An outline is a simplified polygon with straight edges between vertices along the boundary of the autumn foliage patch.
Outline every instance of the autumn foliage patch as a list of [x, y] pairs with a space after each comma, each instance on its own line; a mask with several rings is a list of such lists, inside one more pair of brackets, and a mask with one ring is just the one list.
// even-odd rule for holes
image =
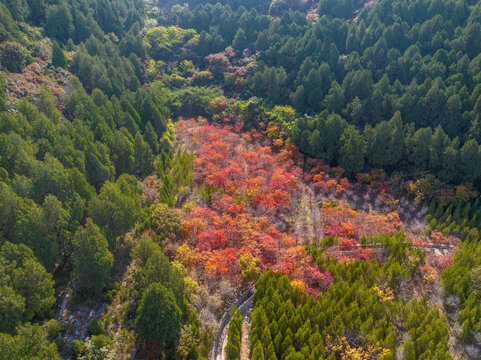
[[[197, 274], [198, 280], [215, 285], [211, 280], [228, 278], [234, 284], [240, 284], [242, 279], [250, 281], [267, 268], [271, 268], [289, 276], [297, 285], [316, 297], [320, 291], [326, 290], [334, 279], [329, 271], [321, 272], [306, 253], [305, 248], [293, 234], [291, 227], [301, 182], [312, 184], [313, 190], [331, 194], [342, 193], [349, 188], [349, 181], [344, 177], [342, 168], [330, 168], [321, 164], [311, 164], [309, 173], [302, 171], [287, 154], [296, 153], [291, 144], [278, 144], [275, 152], [263, 139], [261, 134], [249, 135], [236, 133], [233, 127], [228, 125], [223, 127], [206, 124], [193, 120], [181, 120], [177, 125], [179, 136], [194, 155], [195, 169], [194, 176], [194, 205], [183, 211], [179, 237], [170, 240], [176, 251], [176, 257], [192, 273]], [[336, 240], [325, 252], [342, 263], [351, 259], [370, 260], [376, 256], [374, 250], [359, 244], [363, 237], [378, 234], [393, 234], [404, 230], [404, 225], [396, 212], [385, 214], [372, 214], [351, 209], [347, 203], [319, 203], [323, 231], [316, 235], [320, 239], [329, 236]], [[407, 234], [406, 238], [416, 244], [422, 243], [413, 234]]]

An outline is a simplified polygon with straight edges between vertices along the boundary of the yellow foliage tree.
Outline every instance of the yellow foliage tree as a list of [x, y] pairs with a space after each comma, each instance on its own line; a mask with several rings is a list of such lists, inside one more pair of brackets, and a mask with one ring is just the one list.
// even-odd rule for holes
[[170, 56], [186, 44], [197, 35], [196, 31], [192, 29], [184, 29], [175, 26], [165, 27], [161, 26], [150, 29], [146, 34], [144, 40], [145, 45], [152, 57], [156, 59], [162, 59]]

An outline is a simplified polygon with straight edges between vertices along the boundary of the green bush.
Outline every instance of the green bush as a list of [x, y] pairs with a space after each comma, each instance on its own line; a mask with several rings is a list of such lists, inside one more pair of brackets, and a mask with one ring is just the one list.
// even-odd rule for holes
[[89, 334], [92, 335], [98, 335], [102, 334], [105, 328], [105, 324], [104, 323], [101, 319], [95, 318], [90, 322], [88, 329]]
[[76, 360], [77, 359], [83, 354], [85, 350], [85, 346], [83, 342], [79, 340], [73, 340], [72, 347], [72, 359]]
[[57, 338], [60, 332], [60, 326], [56, 319], [51, 319], [44, 325], [47, 334], [47, 338], [51, 341], [52, 341]]
[[17, 73], [22, 71], [27, 65], [33, 61], [33, 59], [25, 47], [20, 44], [20, 43], [12, 41], [7, 41], [0, 44], [0, 65], [8, 70], [8, 71]]
[[94, 346], [99, 349], [103, 348], [107, 346], [112, 345], [113, 341], [112, 338], [108, 337], [104, 335], [100, 334], [101, 335], [96, 335], [91, 337], [91, 341]]
[[57, 347], [57, 348], [59, 351], [63, 351], [65, 347], [65, 341], [61, 338], [57, 338], [55, 339], [55, 343]]

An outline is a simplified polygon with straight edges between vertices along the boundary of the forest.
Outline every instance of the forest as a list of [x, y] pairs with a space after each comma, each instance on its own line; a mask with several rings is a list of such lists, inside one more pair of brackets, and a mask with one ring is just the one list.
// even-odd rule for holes
[[125, 359], [224, 360], [276, 360], [479, 359], [481, 348], [481, 2], [474, 0], [202, 0], [0, 0], [0, 360], [48, 359], [101, 360]]

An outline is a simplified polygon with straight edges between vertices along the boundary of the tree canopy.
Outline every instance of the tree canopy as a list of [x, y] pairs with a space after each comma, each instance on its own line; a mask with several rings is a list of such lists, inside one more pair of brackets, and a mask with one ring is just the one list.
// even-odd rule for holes
[[78, 288], [86, 293], [96, 295], [100, 293], [105, 287], [110, 277], [110, 273], [113, 263], [113, 255], [109, 252], [107, 241], [101, 232], [98, 226], [94, 224], [91, 219], [87, 219], [86, 226], [78, 229], [74, 235], [73, 240], [73, 250], [72, 254], [73, 270], [73, 275], [78, 283]]
[[143, 295], [138, 308], [135, 325], [138, 330], [141, 337], [148, 341], [161, 344], [174, 338], [179, 333], [181, 324], [181, 311], [177, 305], [172, 291], [166, 288], [159, 283], [152, 283], [146, 290]]

